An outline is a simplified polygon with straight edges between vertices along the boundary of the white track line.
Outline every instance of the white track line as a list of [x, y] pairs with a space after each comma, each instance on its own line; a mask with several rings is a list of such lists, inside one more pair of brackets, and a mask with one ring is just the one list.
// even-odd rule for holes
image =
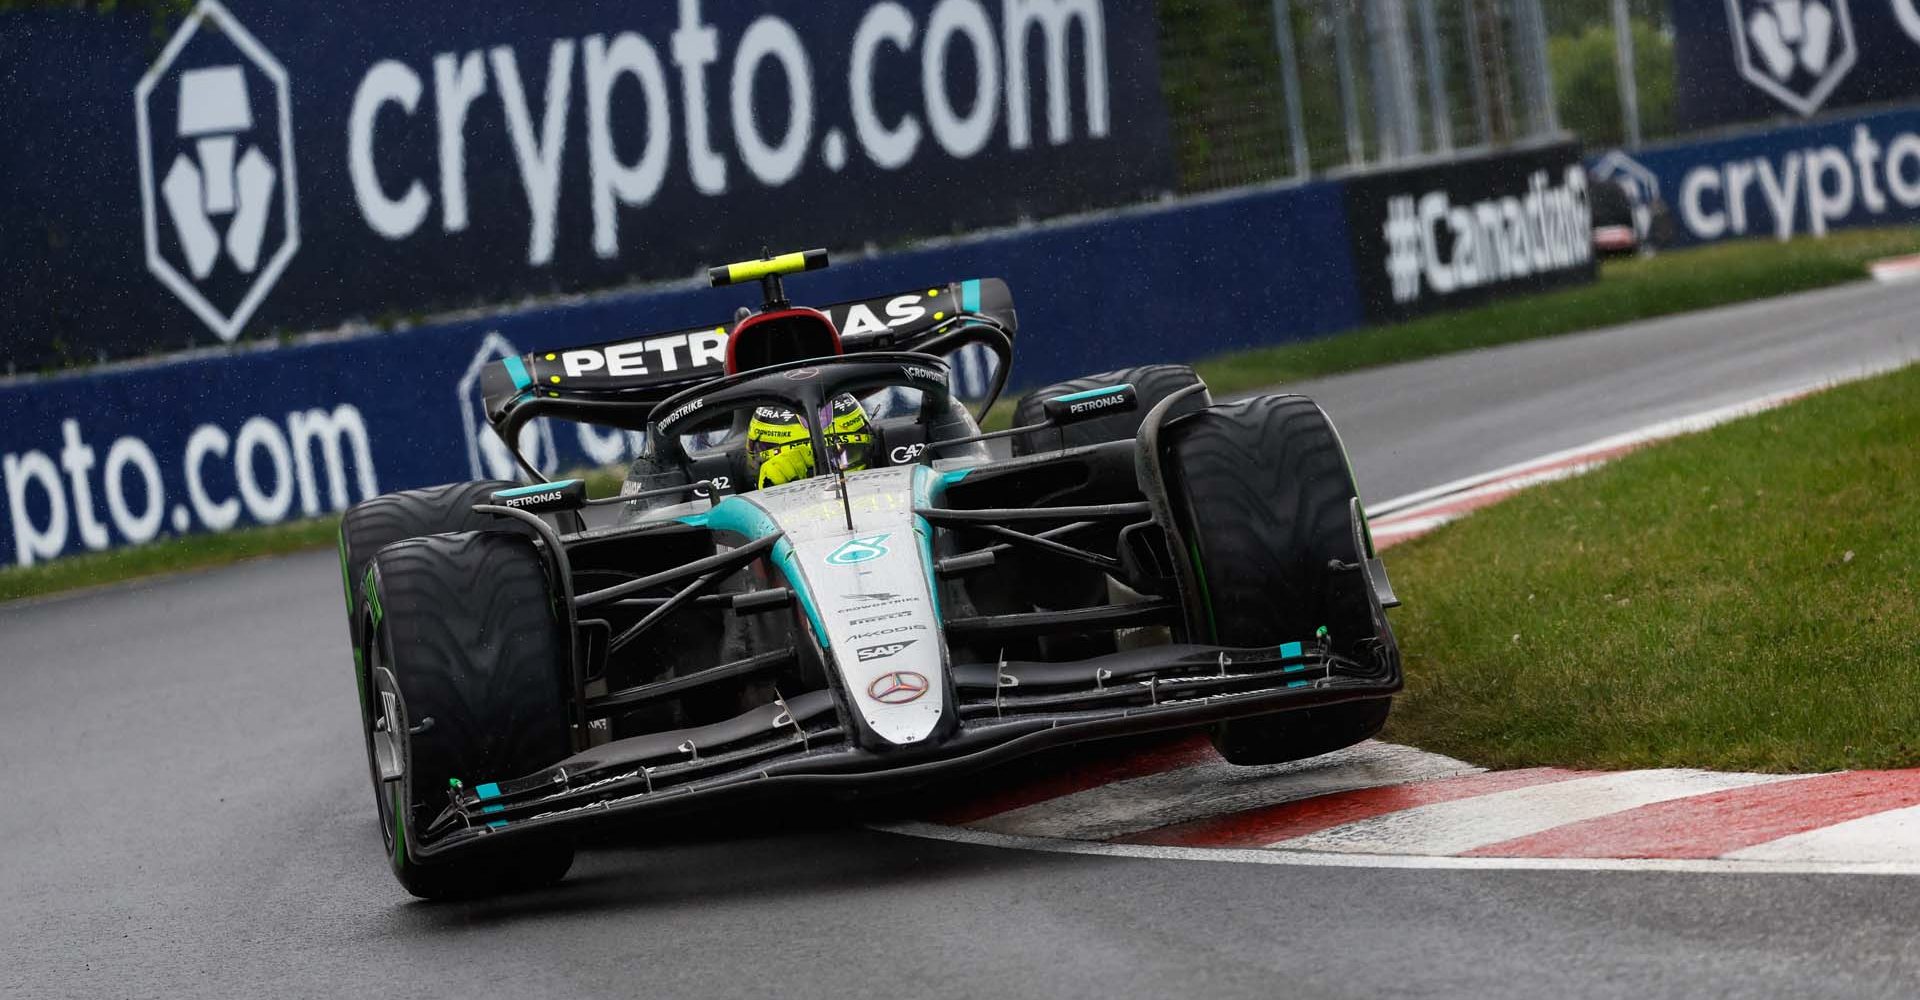
[[1758, 861], [1790, 860], [1797, 857], [1816, 856], [1865, 863], [1912, 863], [1920, 859], [1920, 805], [1873, 814], [1823, 828], [1792, 835], [1730, 853], [1727, 858]]
[[1289, 866], [1426, 870], [1514, 870], [1744, 874], [1920, 875], [1920, 862], [1816, 862], [1728, 860], [1591, 859], [1419, 856], [1255, 849], [1195, 848], [1102, 843], [1019, 836], [913, 821], [877, 825], [873, 828], [896, 834], [971, 845], [1061, 854], [1115, 857], [1167, 861], [1246, 863]]
[[1902, 359], [1865, 367], [1849, 374], [1807, 383], [1798, 387], [1768, 394], [1690, 415], [1663, 421], [1476, 475], [1466, 477], [1367, 506], [1368, 518], [1378, 518], [1528, 471], [1539, 466], [1578, 457], [1591, 452], [1647, 443], [1696, 432], [1784, 405], [1815, 391], [1869, 378], [1906, 367], [1912, 362]]

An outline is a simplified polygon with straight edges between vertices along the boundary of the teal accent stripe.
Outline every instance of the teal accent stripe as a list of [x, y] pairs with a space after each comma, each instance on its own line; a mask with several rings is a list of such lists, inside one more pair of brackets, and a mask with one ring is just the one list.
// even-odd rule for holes
[[[968, 469], [938, 475], [925, 465], [915, 465], [912, 474], [911, 494], [914, 508], [930, 508], [935, 506], [949, 484], [964, 477]], [[937, 622], [942, 620], [933, 549], [934, 529], [924, 517], [914, 515], [914, 532], [920, 547], [930, 600]]]
[[504, 828], [508, 825], [508, 821], [502, 820], [495, 820], [487, 823], [487, 826], [491, 829], [496, 830]]
[[1056, 402], [1069, 402], [1123, 392], [1129, 387], [1125, 384], [1117, 385], [1087, 390], [1053, 398], [1049, 401]]
[[528, 372], [522, 359], [517, 356], [508, 356], [502, 360], [517, 389], [525, 389], [533, 384], [533, 379]]
[[962, 309], [968, 312], [978, 312], [980, 308], [980, 289], [981, 281], [977, 279], [962, 282], [961, 287]]
[[[706, 513], [676, 518], [682, 523], [738, 534], [750, 540], [762, 538], [780, 531], [771, 514], [738, 495], [725, 497]], [[770, 559], [780, 570], [794, 592], [822, 647], [830, 648], [830, 641], [817, 605], [800, 569], [790, 542], [783, 537], [773, 548]]]
[[1281, 657], [1286, 658], [1298, 657], [1304, 655], [1304, 650], [1303, 643], [1299, 642], [1289, 642], [1279, 646], [1279, 653]]
[[499, 797], [501, 793], [497, 783], [487, 783], [475, 787], [475, 793], [478, 798], [484, 800]]
[[568, 479], [553, 482], [497, 491], [494, 495], [498, 497], [510, 498], [540, 493], [569, 487], [580, 480]]

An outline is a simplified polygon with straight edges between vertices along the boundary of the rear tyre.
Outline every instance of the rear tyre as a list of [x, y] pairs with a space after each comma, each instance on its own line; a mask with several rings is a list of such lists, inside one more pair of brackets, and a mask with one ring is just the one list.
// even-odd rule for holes
[[[380, 495], [353, 506], [342, 518], [338, 539], [349, 621], [352, 626], [363, 578], [374, 555], [387, 545], [400, 540], [434, 534], [492, 528], [525, 532], [516, 522], [472, 512], [473, 505], [488, 501], [495, 491], [516, 487], [516, 483], [495, 480], [458, 483]], [[356, 633], [353, 638], [356, 654], [361, 650], [361, 637]]]
[[370, 768], [381, 809], [384, 840], [395, 876], [411, 894], [428, 899], [464, 898], [553, 884], [563, 878], [573, 861], [573, 845], [560, 841], [517, 841], [500, 849], [474, 848], [447, 861], [424, 863], [411, 856], [406, 832], [424, 830], [447, 806], [451, 779], [470, 785], [524, 776], [559, 761], [570, 752], [566, 692], [570, 647], [565, 624], [558, 619], [543, 559], [531, 540], [519, 534], [488, 531], [438, 535], [399, 541], [380, 550], [371, 564], [364, 600], [374, 710], [365, 715]]
[[[1138, 408], [1054, 429], [1013, 436], [1009, 445], [1015, 457], [1134, 438], [1146, 413], [1169, 395], [1202, 381], [1188, 365], [1156, 364], [1088, 376], [1051, 385], [1027, 394], [1017, 404], [1013, 420], [1015, 427], [1036, 423], [1044, 419], [1043, 403], [1050, 398], [1121, 383], [1133, 383], [1138, 397]], [[1204, 391], [1185, 398], [1168, 417], [1204, 409], [1211, 400]]]
[[[1357, 494], [1348, 461], [1333, 425], [1315, 403], [1302, 395], [1274, 395], [1217, 405], [1168, 425], [1168, 482], [1196, 563], [1214, 641], [1223, 645], [1256, 646], [1311, 640], [1324, 625], [1335, 652], [1356, 658], [1398, 654], [1365, 572], [1330, 570], [1331, 562], [1360, 563], [1350, 522], [1351, 504]], [[1387, 719], [1391, 698], [1378, 698], [1223, 722], [1213, 728], [1213, 744], [1234, 764], [1268, 764], [1300, 759], [1347, 747], [1377, 733]]]

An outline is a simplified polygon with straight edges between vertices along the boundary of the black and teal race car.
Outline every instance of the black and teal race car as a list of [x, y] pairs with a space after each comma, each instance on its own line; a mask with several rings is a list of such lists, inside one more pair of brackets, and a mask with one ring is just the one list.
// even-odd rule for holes
[[[779, 791], [830, 793], [898, 789], [1052, 747], [1144, 732], [1205, 727], [1226, 759], [1243, 765], [1293, 760], [1345, 747], [1377, 732], [1401, 683], [1398, 649], [1383, 611], [1395, 602], [1367, 532], [1347, 458], [1332, 423], [1309, 398], [1281, 394], [1216, 403], [1189, 367], [1157, 364], [1082, 378], [1026, 394], [1006, 430], [979, 429], [1010, 373], [1017, 321], [1006, 285], [994, 279], [943, 284], [814, 310], [788, 302], [782, 278], [826, 264], [821, 250], [714, 268], [716, 286], [759, 281], [762, 300], [729, 324], [503, 359], [482, 380], [488, 418], [509, 448], [530, 419], [579, 421], [643, 432], [645, 443], [618, 496], [590, 497], [582, 480], [549, 482], [522, 459], [527, 481], [466, 483], [378, 496], [346, 514], [339, 538], [364, 736], [388, 857], [407, 890], [431, 898], [551, 883], [567, 872], [581, 825], [622, 816], [639, 820]], [[744, 429], [763, 412], [796, 413], [820, 462], [812, 477], [758, 489]], [[858, 468], [823, 429], [837, 399], [862, 400], [872, 440]], [[984, 349], [997, 363], [988, 396], [970, 409], [954, 396], [948, 356]]]

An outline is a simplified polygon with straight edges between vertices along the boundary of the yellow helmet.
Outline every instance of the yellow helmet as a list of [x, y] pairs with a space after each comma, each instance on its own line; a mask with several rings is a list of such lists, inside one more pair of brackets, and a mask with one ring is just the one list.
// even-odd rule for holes
[[[813, 475], [816, 470], [815, 456], [806, 425], [794, 411], [783, 407], [763, 406], [755, 410], [747, 431], [747, 455], [758, 489], [780, 485]], [[863, 407], [852, 395], [842, 394], [834, 398], [828, 411], [821, 414], [822, 434], [828, 448], [837, 452], [837, 466], [847, 471], [857, 471], [867, 468], [873, 440], [873, 434]]]

